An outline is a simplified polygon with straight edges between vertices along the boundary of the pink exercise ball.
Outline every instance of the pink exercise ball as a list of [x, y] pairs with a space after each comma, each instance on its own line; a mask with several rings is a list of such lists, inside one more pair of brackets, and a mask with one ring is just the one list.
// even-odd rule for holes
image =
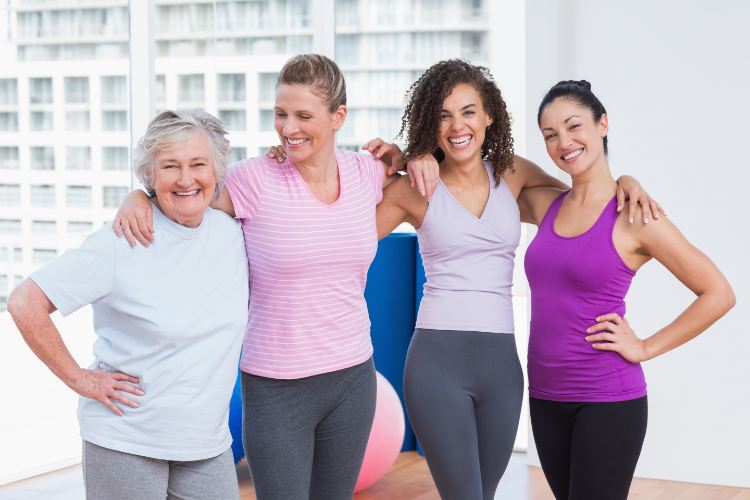
[[377, 399], [375, 416], [358, 481], [356, 485], [355, 492], [363, 490], [378, 481], [390, 468], [396, 460], [402, 448], [405, 432], [405, 421], [403, 409], [398, 395], [393, 387], [381, 374], [377, 372]]

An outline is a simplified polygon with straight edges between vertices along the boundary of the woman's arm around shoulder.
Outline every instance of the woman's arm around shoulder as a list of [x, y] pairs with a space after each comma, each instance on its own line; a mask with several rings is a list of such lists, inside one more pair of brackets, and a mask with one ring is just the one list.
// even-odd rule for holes
[[521, 222], [532, 224], [539, 226], [553, 201], [563, 193], [563, 190], [554, 187], [538, 186], [540, 187], [527, 188], [522, 190], [518, 199], [518, 204], [521, 216]]
[[627, 265], [635, 271], [652, 258], [664, 265], [676, 278], [697, 296], [691, 305], [671, 323], [644, 340], [637, 337], [625, 319], [615, 314], [610, 314], [597, 318], [598, 324], [587, 332], [609, 331], [585, 338], [588, 342], [609, 341], [602, 344], [594, 344], [595, 348], [602, 350], [615, 350], [630, 362], [642, 362], [663, 354], [691, 340], [703, 332], [735, 306], [737, 300], [727, 279], [710, 258], [690, 243], [672, 222], [666, 217], [647, 223], [643, 222], [642, 211], [638, 206], [634, 223], [629, 223], [628, 210], [623, 210], [616, 224], [613, 238], [616, 248]]
[[397, 179], [384, 189], [383, 199], [377, 207], [376, 216], [378, 239], [382, 239], [389, 234], [403, 222], [408, 222], [417, 229], [421, 226], [429, 204], [427, 200], [412, 183], [408, 176], [404, 175]]

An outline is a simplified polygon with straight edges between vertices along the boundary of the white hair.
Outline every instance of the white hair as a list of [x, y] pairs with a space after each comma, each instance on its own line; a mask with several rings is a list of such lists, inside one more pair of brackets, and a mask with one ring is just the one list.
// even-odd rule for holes
[[216, 190], [212, 201], [217, 201], [223, 188], [231, 153], [230, 143], [225, 136], [227, 132], [219, 119], [200, 109], [192, 110], [168, 110], [161, 113], [150, 123], [146, 132], [133, 152], [133, 161], [135, 174], [151, 197], [155, 196], [155, 191], [151, 185], [151, 181], [154, 177], [155, 169], [154, 160], [157, 151], [172, 149], [188, 140], [193, 134], [197, 133], [204, 137], [208, 142], [213, 159], [214, 172], [217, 179]]

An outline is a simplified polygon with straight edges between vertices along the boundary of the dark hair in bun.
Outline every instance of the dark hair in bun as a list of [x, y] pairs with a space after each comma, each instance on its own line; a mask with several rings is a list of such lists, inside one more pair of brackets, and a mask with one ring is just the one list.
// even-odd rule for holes
[[[591, 91], [591, 84], [587, 81], [583, 80], [577, 81], [570, 80], [566, 81], [561, 81], [552, 87], [543, 98], [538, 110], [537, 122], [541, 129], [541, 115], [546, 107], [559, 98], [564, 98], [573, 100], [583, 107], [588, 109], [597, 123], [601, 120], [602, 115], [606, 114], [606, 110], [600, 101]], [[603, 143], [605, 155], [608, 153], [608, 140], [606, 136], [603, 139]]]

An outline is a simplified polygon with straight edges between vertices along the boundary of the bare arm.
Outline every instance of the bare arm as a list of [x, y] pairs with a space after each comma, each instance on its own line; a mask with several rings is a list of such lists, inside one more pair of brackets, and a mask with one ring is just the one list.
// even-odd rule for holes
[[417, 188], [411, 186], [411, 180], [406, 176], [402, 176], [384, 190], [383, 199], [376, 209], [376, 220], [378, 235], [378, 239], [384, 238], [403, 222], [407, 222], [416, 228], [420, 228], [429, 203], [426, 198], [421, 195]]
[[602, 331], [612, 332], [590, 335], [585, 339], [590, 342], [605, 341], [610, 342], [594, 344], [594, 348], [619, 352], [627, 361], [642, 362], [663, 354], [691, 340], [707, 329], [735, 306], [737, 300], [728, 281], [715, 264], [703, 253], [687, 241], [680, 231], [668, 219], [664, 218], [647, 225], [639, 220], [628, 228], [640, 247], [636, 250], [647, 257], [651, 256], [661, 263], [681, 282], [697, 296], [691, 305], [671, 323], [644, 340], [638, 338], [625, 319], [613, 313], [597, 318], [598, 324], [588, 329], [587, 334]]
[[27, 344], [37, 356], [57, 377], [78, 394], [101, 402], [119, 416], [124, 414], [111, 400], [115, 400], [137, 409], [138, 404], [117, 391], [124, 391], [140, 396], [144, 394], [142, 390], [123, 381], [138, 384], [137, 378], [118, 372], [103, 372], [99, 370], [81, 369], [65, 345], [61, 335], [49, 316], [57, 309], [39, 287], [31, 279], [27, 279], [14, 290], [9, 299], [8, 310]]
[[236, 217], [235, 209], [233, 203], [226, 187], [224, 186], [217, 201], [211, 203], [209, 206], [214, 209], [222, 211], [234, 218]]

